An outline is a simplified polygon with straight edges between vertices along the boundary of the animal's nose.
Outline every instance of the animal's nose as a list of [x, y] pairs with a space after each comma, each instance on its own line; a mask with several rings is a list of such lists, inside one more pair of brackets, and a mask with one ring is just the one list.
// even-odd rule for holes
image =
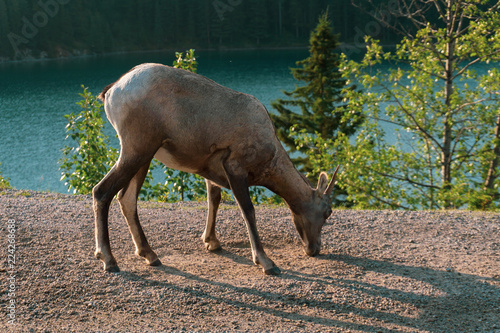
[[313, 257], [319, 254], [320, 253], [321, 245], [320, 243], [316, 244], [309, 244], [309, 245], [304, 247], [304, 250], [307, 255]]

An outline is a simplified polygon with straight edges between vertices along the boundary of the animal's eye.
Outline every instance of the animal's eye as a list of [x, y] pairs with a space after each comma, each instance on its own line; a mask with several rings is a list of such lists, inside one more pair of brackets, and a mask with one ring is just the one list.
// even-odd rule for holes
[[327, 211], [326, 211], [324, 216], [326, 220], [332, 213], [332, 211], [329, 207]]

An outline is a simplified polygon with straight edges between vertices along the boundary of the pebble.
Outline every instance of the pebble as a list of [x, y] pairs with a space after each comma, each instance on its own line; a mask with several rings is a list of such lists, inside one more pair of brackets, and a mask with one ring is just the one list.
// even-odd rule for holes
[[[71, 196], [57, 196], [48, 209], [44, 195], [34, 193], [30, 198], [0, 195], [0, 215], [19, 219], [18, 239], [32, 239], [29, 247], [20, 247], [22, 277], [16, 298], [22, 305], [19, 318], [27, 318], [23, 330], [29, 332], [44, 331], [38, 325], [44, 321], [55, 331], [88, 331], [112, 318], [117, 318], [115, 324], [105, 324], [101, 331], [157, 331], [166, 327], [175, 327], [180, 331], [199, 330], [209, 324], [213, 331], [235, 330], [256, 331], [300, 331], [317, 332], [341, 330], [344, 323], [370, 331], [389, 331], [401, 327], [407, 330], [454, 332], [458, 326], [465, 331], [497, 332], [499, 326], [491, 312], [500, 297], [497, 281], [488, 280], [481, 284], [479, 277], [498, 276], [498, 256], [487, 255], [498, 247], [498, 213], [455, 212], [405, 212], [338, 210], [324, 227], [322, 237], [323, 249], [321, 255], [315, 258], [305, 257], [288, 209], [256, 206], [259, 233], [267, 253], [283, 271], [281, 277], [268, 277], [252, 264], [248, 247], [240, 249], [233, 244], [249, 244], [246, 229], [237, 207], [233, 206], [220, 210], [217, 231], [224, 250], [217, 254], [208, 253], [201, 242], [192, 238], [203, 230], [206, 213], [205, 204], [189, 203], [189, 214], [182, 210], [183, 204], [160, 204], [139, 206], [139, 216], [149, 216], [142, 224], [152, 247], [162, 259], [164, 266], [154, 267], [146, 266], [132, 255], [134, 250], [127, 227], [116, 202], [112, 204], [110, 216], [110, 234], [112, 250], [123, 273], [111, 274], [102, 272], [102, 264], [93, 258], [93, 223], [91, 199], [79, 200]], [[471, 319], [484, 317], [483, 321], [465, 321], [461, 317], [466, 306]], [[474, 235], [465, 237], [470, 232], [470, 221], [474, 222]], [[62, 323], [54, 314], [56, 310], [66, 319]], [[81, 214], [79, 218], [66, 219], [72, 212]], [[63, 260], [56, 250], [63, 251], [67, 260]], [[409, 243], [418, 245], [408, 252]], [[395, 327], [377, 325], [379, 321]], [[458, 271], [463, 273], [457, 284]], [[471, 254], [466, 256], [463, 249], [469, 250]]]

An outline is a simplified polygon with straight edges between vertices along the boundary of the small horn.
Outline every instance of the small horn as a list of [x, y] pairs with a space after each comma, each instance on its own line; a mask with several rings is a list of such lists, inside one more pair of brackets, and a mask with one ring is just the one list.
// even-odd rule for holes
[[335, 170], [331, 180], [326, 190], [325, 189], [325, 194], [329, 196], [330, 196], [336, 182], [336, 176], [338, 171], [340, 167], [340, 164]]

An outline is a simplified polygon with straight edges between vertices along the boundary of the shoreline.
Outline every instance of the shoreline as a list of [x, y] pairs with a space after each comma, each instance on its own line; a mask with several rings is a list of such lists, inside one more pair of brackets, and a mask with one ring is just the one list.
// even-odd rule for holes
[[[117, 55], [137, 54], [148, 53], [163, 53], [172, 52], [173, 55], [176, 52], [183, 52], [192, 48], [198, 51], [207, 52], [229, 52], [252, 51], [276, 51], [299, 50], [307, 50], [311, 47], [308, 43], [303, 45], [288, 46], [238, 47], [206, 47], [174, 48], [155, 49], [143, 50], [131, 50], [104, 52], [98, 53], [87, 50], [74, 50], [65, 52], [64, 55], [53, 57], [44, 56], [38, 58], [31, 56], [20, 59], [13, 59], [5, 57], [0, 57], [0, 65], [9, 64], [32, 63], [40, 62], [79, 59], [95, 57], [103, 57]], [[355, 43], [340, 43], [337, 50], [343, 53], [364, 52], [365, 45], [359, 45]], [[394, 48], [397, 46], [393, 44], [381, 45], [385, 48]], [[46, 53], [43, 50], [40, 54]]]
[[[80, 59], [95, 57], [103, 57], [117, 55], [137, 54], [146, 53], [163, 53], [172, 52], [173, 55], [176, 52], [183, 52], [192, 48], [198, 51], [207, 52], [229, 52], [252, 51], [266, 51], [307, 50], [311, 47], [308, 43], [303, 45], [287, 46], [266, 46], [260, 47], [256, 46], [248, 47], [199, 47], [191, 47], [187, 48], [183, 47], [175, 48], [154, 49], [144, 50], [131, 50], [104, 52], [97, 53], [86, 50], [78, 50], [66, 51], [62, 56], [52, 57], [45, 56], [37, 58], [32, 56], [29, 56], [22, 59], [13, 59], [5, 57], [0, 57], [0, 66], [7, 64], [11, 64], [34, 63], [41, 62]], [[361, 45], [354, 43], [340, 43], [337, 48], [340, 53], [344, 53], [349, 56], [350, 54], [364, 52], [365, 48], [365, 44]], [[396, 44], [385, 44], [381, 47], [392, 49], [396, 47]], [[40, 54], [47, 54], [43, 50]]]
[[[91, 53], [86, 50], [73, 50], [73, 53], [68, 52], [64, 55], [56, 57], [44, 57], [36, 58], [32, 56], [17, 60], [9, 58], [0, 57], [0, 65], [7, 64], [34, 63], [38, 62], [55, 61], [77, 59], [118, 55], [138, 54], [149, 53], [164, 53], [171, 52], [175, 55], [175, 52], [183, 52], [187, 49], [177, 48], [168, 48], [164, 49], [138, 50], [116, 51], [97, 53]], [[198, 51], [219, 52], [248, 51], [268, 51], [291, 50], [304, 50], [308, 49], [309, 45], [302, 45], [304, 46], [268, 47], [229, 47], [207, 48], [193, 48]], [[182, 51], [178, 50], [182, 49]]]

